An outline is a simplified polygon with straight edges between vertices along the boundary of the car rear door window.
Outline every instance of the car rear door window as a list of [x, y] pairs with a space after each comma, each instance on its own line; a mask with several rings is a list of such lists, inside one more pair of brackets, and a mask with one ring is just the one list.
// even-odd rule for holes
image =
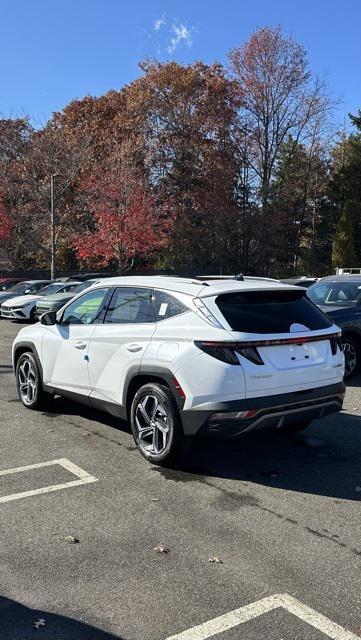
[[155, 290], [153, 296], [153, 302], [156, 320], [157, 321], [163, 320], [180, 314], [184, 312], [190, 310], [178, 300], [174, 297], [166, 292], [159, 290]]
[[332, 323], [328, 319], [306, 296], [304, 291], [251, 291], [221, 294], [216, 299], [216, 304], [232, 330], [241, 332], [267, 334], [272, 333], [284, 333], [302, 331], [302, 327], [311, 330], [319, 330], [331, 327]]
[[114, 292], [107, 310], [104, 322], [106, 324], [132, 324], [149, 323], [154, 322], [154, 314], [152, 304], [152, 290], [145, 288], [133, 287], [117, 287]]

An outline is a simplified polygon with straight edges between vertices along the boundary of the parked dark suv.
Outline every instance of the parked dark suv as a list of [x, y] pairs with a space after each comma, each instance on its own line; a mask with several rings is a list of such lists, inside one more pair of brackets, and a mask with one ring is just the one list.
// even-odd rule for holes
[[330, 276], [323, 278], [308, 289], [307, 294], [313, 302], [319, 306], [329, 316], [332, 321], [342, 329], [342, 340], [345, 357], [345, 379], [349, 379], [360, 370], [361, 360], [361, 275], [342, 275], [340, 276]]

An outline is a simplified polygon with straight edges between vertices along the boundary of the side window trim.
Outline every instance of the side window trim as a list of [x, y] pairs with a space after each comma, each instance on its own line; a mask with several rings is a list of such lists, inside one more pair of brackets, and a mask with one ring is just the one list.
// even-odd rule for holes
[[106, 295], [103, 301], [101, 309], [99, 313], [98, 320], [93, 324], [95, 325], [99, 325], [104, 324], [106, 314], [112, 298], [114, 290], [114, 287], [109, 287]]

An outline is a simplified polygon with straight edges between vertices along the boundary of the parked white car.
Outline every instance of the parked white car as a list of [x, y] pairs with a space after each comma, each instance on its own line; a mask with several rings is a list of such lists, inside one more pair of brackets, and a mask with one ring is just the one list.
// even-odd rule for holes
[[17, 320], [35, 320], [36, 302], [43, 297], [63, 292], [63, 293], [68, 292], [79, 283], [71, 282], [64, 283], [62, 282], [53, 282], [36, 290], [35, 292], [30, 292], [24, 295], [14, 297], [7, 300], [0, 305], [0, 314], [2, 318]]
[[153, 463], [167, 463], [181, 451], [187, 437], [202, 433], [216, 433], [234, 437], [251, 430], [271, 429], [294, 432], [307, 426], [312, 420], [340, 410], [344, 394], [344, 357], [340, 347], [340, 331], [307, 297], [304, 289], [267, 281], [205, 281], [166, 277], [120, 277], [104, 280], [79, 295], [57, 313], [49, 312], [43, 315], [40, 323], [21, 330], [13, 344], [13, 362], [19, 396], [25, 407], [38, 410], [54, 394], [70, 397], [130, 421], [134, 439], [141, 453]]
[[26, 281], [22, 281], [16, 284], [5, 291], [0, 291], [0, 306], [4, 303], [13, 298], [25, 295], [35, 294], [41, 289], [51, 282], [48, 280], [28, 280]]

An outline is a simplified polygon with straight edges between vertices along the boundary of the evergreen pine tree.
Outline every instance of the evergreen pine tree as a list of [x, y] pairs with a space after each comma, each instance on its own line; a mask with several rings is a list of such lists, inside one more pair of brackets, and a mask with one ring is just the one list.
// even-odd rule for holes
[[332, 263], [335, 268], [347, 267], [349, 268], [356, 267], [356, 256], [354, 246], [354, 232], [350, 208], [347, 203], [346, 203], [337, 227], [332, 250]]

